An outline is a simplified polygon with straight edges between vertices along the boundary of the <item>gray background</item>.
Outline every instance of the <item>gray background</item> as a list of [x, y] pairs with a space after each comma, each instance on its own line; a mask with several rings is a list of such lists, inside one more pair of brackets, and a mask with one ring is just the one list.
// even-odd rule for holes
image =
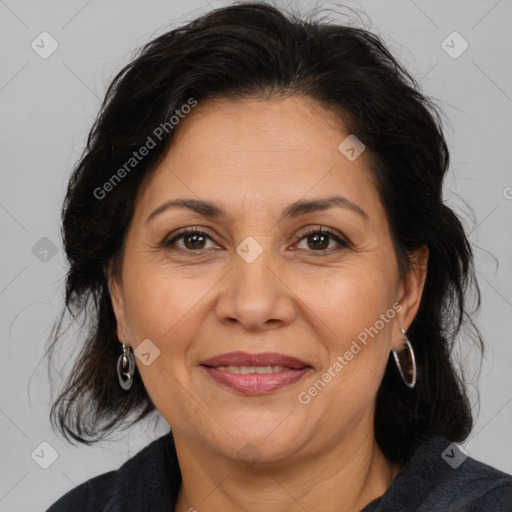
[[[119, 432], [117, 440], [90, 447], [72, 447], [51, 431], [49, 423], [50, 392], [43, 353], [50, 329], [61, 308], [65, 270], [59, 226], [61, 204], [69, 172], [82, 151], [86, 137], [110, 79], [128, 61], [133, 50], [165, 30], [223, 3], [213, 0], [181, 1], [30, 1], [0, 0], [0, 53], [1, 162], [0, 219], [2, 238], [2, 263], [0, 271], [1, 386], [0, 417], [0, 511], [43, 510], [70, 488], [100, 473], [115, 468], [169, 428], [157, 413], [147, 422], [127, 432]], [[478, 321], [489, 347], [479, 382], [481, 405], [474, 431], [464, 446], [470, 455], [512, 474], [512, 449], [510, 443], [512, 411], [510, 320], [512, 313], [511, 223], [512, 211], [511, 135], [512, 79], [510, 66], [512, 6], [511, 0], [452, 1], [390, 0], [365, 0], [344, 4], [367, 12], [366, 27], [381, 35], [430, 96], [437, 98], [447, 117], [447, 133], [453, 162], [446, 186], [446, 199], [462, 216], [475, 252], [483, 302]], [[44, 60], [30, 46], [43, 31], [48, 31], [60, 46], [51, 56]], [[30, 456], [45, 440], [59, 454], [53, 465], [44, 470]], [[455, 30], [470, 44], [467, 50], [455, 59], [440, 44]], [[69, 369], [68, 358], [74, 356], [72, 332], [61, 359], [61, 372]], [[471, 373], [474, 368], [475, 352], [461, 351]], [[448, 38], [452, 54], [461, 49], [462, 40]], [[330, 2], [317, 5], [334, 7]], [[308, 8], [313, 3], [299, 2]]]

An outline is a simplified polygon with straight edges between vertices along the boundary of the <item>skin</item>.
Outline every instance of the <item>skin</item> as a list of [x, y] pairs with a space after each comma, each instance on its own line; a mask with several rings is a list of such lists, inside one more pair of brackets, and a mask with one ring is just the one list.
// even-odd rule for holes
[[[202, 102], [180, 122], [170, 149], [138, 193], [134, 215], [128, 231], [120, 275], [110, 275], [110, 287], [120, 340], [135, 348], [147, 338], [160, 349], [160, 355], [147, 367], [136, 357], [137, 369], [155, 406], [173, 430], [183, 481], [175, 510], [222, 511], [288, 511], [355, 511], [384, 493], [400, 468], [387, 462], [375, 441], [373, 426], [375, 399], [392, 348], [400, 349], [405, 341], [400, 329], [407, 329], [416, 314], [423, 288], [428, 250], [423, 246], [412, 255], [414, 268], [404, 279], [400, 278], [386, 215], [370, 171], [367, 151], [351, 162], [337, 148], [348, 134], [334, 114], [304, 96], [267, 100], [220, 100]], [[246, 396], [218, 384], [200, 366], [201, 361], [220, 354], [239, 350], [252, 353], [279, 352], [306, 361], [314, 368], [298, 382], [265, 396]], [[396, 304], [401, 308], [368, 343], [306, 406], [298, 402], [298, 394], [309, 389], [347, 349], [356, 337]], [[329, 197], [337, 193], [364, 209], [367, 219], [348, 208], [333, 208], [279, 221], [282, 210], [295, 201]], [[215, 203], [227, 211], [227, 219], [211, 219], [186, 209], [168, 209], [147, 220], [152, 211], [169, 200], [179, 198], [203, 199]], [[351, 244], [346, 248], [330, 238], [318, 250], [312, 235], [303, 239], [303, 233], [311, 228], [328, 227]], [[162, 248], [161, 241], [184, 227], [196, 227], [208, 235], [200, 244], [184, 236], [172, 246]], [[264, 251], [249, 264], [235, 250], [246, 237], [253, 237]], [[240, 458], [239, 450], [247, 450], [248, 442], [255, 454], [250, 464]]]

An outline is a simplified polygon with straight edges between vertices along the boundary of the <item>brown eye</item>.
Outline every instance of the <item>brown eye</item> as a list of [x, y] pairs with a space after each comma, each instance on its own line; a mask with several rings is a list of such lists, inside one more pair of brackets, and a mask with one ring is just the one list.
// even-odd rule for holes
[[[210, 236], [203, 232], [196, 230], [189, 230], [187, 231], [183, 231], [169, 240], [165, 240], [162, 244], [163, 247], [168, 248], [172, 248], [175, 246], [183, 250], [194, 251], [204, 249], [208, 247], [204, 247], [208, 240], [211, 240]], [[178, 241], [182, 241], [182, 244], [177, 243]]]
[[[320, 252], [327, 252], [326, 249], [333, 248], [337, 245], [345, 248], [349, 248], [349, 243], [330, 230], [320, 229], [317, 228], [303, 234], [299, 240], [299, 243], [306, 239], [307, 243], [307, 248], [313, 251]], [[335, 242], [335, 246], [328, 247], [333, 240]]]
[[182, 236], [185, 246], [189, 249], [200, 249], [204, 248], [205, 240], [206, 242], [206, 237], [201, 234], [189, 234]]

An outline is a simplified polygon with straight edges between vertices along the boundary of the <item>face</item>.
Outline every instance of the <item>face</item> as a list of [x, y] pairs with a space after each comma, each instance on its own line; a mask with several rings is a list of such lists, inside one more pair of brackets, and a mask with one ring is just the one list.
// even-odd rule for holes
[[[171, 149], [141, 189], [127, 237], [120, 275], [109, 282], [121, 340], [145, 357], [136, 357], [137, 369], [153, 402], [179, 440], [231, 459], [255, 456], [270, 463], [320, 452], [356, 435], [368, 435], [373, 427], [374, 400], [392, 347], [398, 349], [404, 344], [400, 328], [410, 326], [419, 304], [424, 276], [418, 270], [401, 280], [386, 215], [373, 180], [366, 151], [353, 160], [337, 147], [349, 135], [333, 114], [309, 99], [295, 97], [276, 100], [218, 100], [201, 103], [179, 123]], [[177, 199], [190, 201], [172, 205]]]

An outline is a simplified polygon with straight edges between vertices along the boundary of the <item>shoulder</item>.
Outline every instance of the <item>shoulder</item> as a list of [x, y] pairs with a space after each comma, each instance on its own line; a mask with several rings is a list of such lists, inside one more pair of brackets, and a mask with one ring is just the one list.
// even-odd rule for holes
[[446, 512], [512, 512], [512, 476], [469, 456], [461, 447], [442, 436], [432, 435], [423, 441], [395, 479], [384, 496], [382, 507], [377, 509], [380, 512], [391, 510], [395, 512], [418, 510], [428, 512], [442, 510]]
[[169, 455], [165, 448], [172, 445], [172, 435], [168, 433], [153, 441], [124, 463], [116, 470], [109, 471], [94, 477], [82, 483], [69, 491], [52, 504], [45, 512], [67, 512], [71, 510], [75, 512], [107, 512], [118, 510], [120, 505], [123, 501], [123, 496], [128, 488], [132, 492], [140, 495], [144, 493], [144, 489], [139, 488], [143, 485], [143, 477], [153, 472], [161, 472], [167, 465]]
[[454, 511], [475, 512], [483, 510], [487, 512], [512, 512], [512, 476], [475, 459], [468, 457], [460, 467], [449, 473], [448, 483], [453, 486], [453, 494], [448, 502]]
[[512, 512], [512, 479], [511, 479], [504, 483], [497, 483], [491, 486], [487, 491], [476, 498], [463, 509], [466, 512], [479, 512], [483, 510], [487, 512]]
[[446, 483], [438, 486], [450, 497], [446, 499], [447, 510], [457, 512], [478, 512], [484, 510], [488, 512], [512, 512], [512, 476], [469, 456], [458, 468], [451, 468], [446, 473]]

